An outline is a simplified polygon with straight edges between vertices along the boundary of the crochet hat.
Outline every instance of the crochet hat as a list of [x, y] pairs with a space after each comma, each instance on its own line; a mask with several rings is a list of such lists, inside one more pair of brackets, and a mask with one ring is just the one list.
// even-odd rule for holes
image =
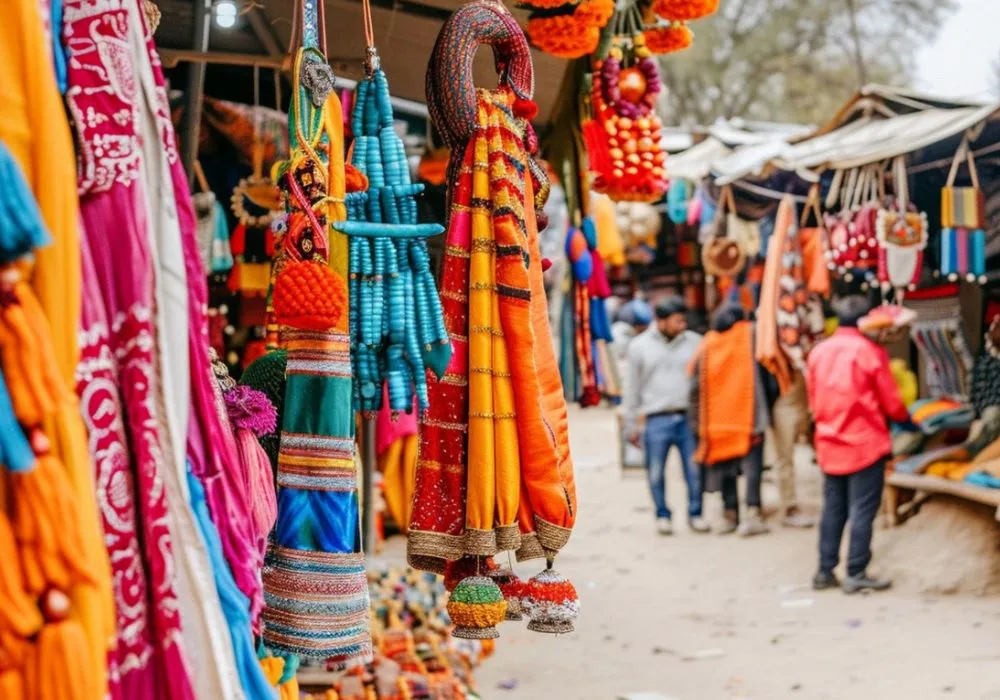
[[273, 469], [277, 469], [277, 463], [280, 440], [280, 427], [282, 423], [286, 382], [285, 377], [287, 361], [287, 352], [281, 348], [268, 352], [249, 365], [244, 372], [239, 383], [263, 392], [274, 406], [277, 413], [276, 430], [259, 437], [259, 441], [267, 454]]

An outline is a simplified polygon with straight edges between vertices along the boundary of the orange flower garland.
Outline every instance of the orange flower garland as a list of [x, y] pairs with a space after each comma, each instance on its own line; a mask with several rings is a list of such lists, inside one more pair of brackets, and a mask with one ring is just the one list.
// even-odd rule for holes
[[516, 5], [527, 9], [537, 10], [548, 10], [557, 9], [567, 5], [577, 5], [580, 0], [517, 0]]
[[719, 0], [653, 0], [651, 9], [653, 13], [665, 19], [670, 20], [688, 21], [695, 20], [708, 16], [716, 12], [719, 6]]
[[646, 47], [650, 53], [660, 55], [679, 51], [689, 48], [693, 42], [694, 35], [691, 29], [681, 22], [674, 22], [669, 24], [661, 24], [647, 28], [643, 33]]
[[[527, 34], [532, 44], [541, 51], [562, 58], [579, 58], [595, 51], [600, 41], [600, 31], [614, 13], [614, 0], [587, 0], [575, 6], [562, 3], [548, 6], [560, 8], [557, 12], [546, 11], [533, 13], [528, 19]], [[546, 3], [550, 0], [539, 0]]]

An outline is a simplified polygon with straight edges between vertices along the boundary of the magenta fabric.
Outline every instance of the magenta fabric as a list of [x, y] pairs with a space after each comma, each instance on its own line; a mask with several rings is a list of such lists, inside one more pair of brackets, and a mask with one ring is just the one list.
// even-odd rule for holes
[[[207, 312], [208, 297], [207, 280], [198, 248], [196, 232], [196, 217], [181, 160], [174, 156], [171, 160], [171, 170], [184, 251], [189, 292], [189, 350], [192, 407], [188, 432], [188, 454], [193, 472], [204, 487], [211, 517], [219, 532], [225, 556], [237, 585], [251, 601], [251, 620], [256, 624], [263, 605], [263, 592], [260, 574], [263, 564], [263, 554], [255, 543], [249, 504], [235, 439], [211, 365]], [[164, 106], [168, 106], [165, 84], [160, 62], [151, 37], [147, 45], [152, 62], [160, 100]], [[168, 121], [163, 128], [164, 144], [176, 155], [173, 127]]]
[[393, 421], [393, 413], [389, 408], [388, 388], [384, 383], [383, 390], [382, 408], [377, 413], [375, 424], [376, 440], [376, 453], [380, 457], [395, 441], [418, 433], [416, 399], [411, 413], [397, 413], [397, 417]]
[[112, 699], [193, 700], [194, 694], [181, 637], [181, 624], [175, 588], [175, 571], [163, 473], [169, 467], [162, 448], [165, 442], [153, 320], [154, 282], [141, 177], [141, 149], [136, 109], [142, 98], [131, 51], [127, 4], [66, 0], [63, 30], [69, 52], [67, 103], [77, 132], [81, 205], [84, 302], [80, 365], [77, 385], [94, 461], [99, 505], [113, 572], [119, 642], [109, 658]]

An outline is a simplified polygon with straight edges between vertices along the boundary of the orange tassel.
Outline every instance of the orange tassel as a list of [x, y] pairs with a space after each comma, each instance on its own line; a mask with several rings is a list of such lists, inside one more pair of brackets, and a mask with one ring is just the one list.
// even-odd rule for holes
[[70, 602], [66, 595], [58, 591], [50, 591], [46, 597], [46, 617], [52, 621], [46, 624], [38, 635], [33, 653], [26, 664], [25, 683], [26, 697], [32, 700], [91, 700], [100, 695], [92, 668], [87, 662], [90, 656], [87, 639], [79, 622], [68, 618]]
[[96, 584], [95, 578], [83, 556], [84, 546], [76, 525], [78, 521], [73, 493], [65, 471], [53, 455], [39, 456], [37, 467], [28, 473], [12, 475], [11, 481], [14, 492], [15, 514], [14, 531], [20, 547], [25, 580], [29, 593], [38, 596], [51, 586], [67, 591], [76, 580]]
[[40, 361], [41, 368], [49, 394], [54, 401], [59, 401], [69, 392], [68, 388], [60, 374], [58, 359], [55, 354], [51, 328], [33, 291], [27, 283], [23, 282], [16, 287], [16, 292], [22, 308], [27, 327], [35, 338], [40, 355], [34, 360]]
[[[17, 344], [21, 378], [26, 384], [42, 418], [50, 415], [55, 409], [55, 400], [46, 381], [43, 369], [44, 353], [42, 349], [43, 344], [33, 331], [26, 317], [24, 309], [21, 305], [16, 303], [5, 306], [0, 317]], [[34, 425], [41, 421], [31, 422], [21, 421], [29, 425]], [[7, 366], [6, 361], [4, 367], [6, 372]]]
[[[14, 535], [7, 517], [0, 510], [0, 562], [4, 562], [0, 569], [0, 630], [7, 631], [23, 638], [29, 638], [37, 632], [42, 623], [42, 618], [34, 602], [23, 588], [23, 580], [21, 568], [17, 554], [18, 550]], [[4, 640], [0, 631], [0, 648], [4, 648]], [[0, 658], [0, 669], [4, 665]]]

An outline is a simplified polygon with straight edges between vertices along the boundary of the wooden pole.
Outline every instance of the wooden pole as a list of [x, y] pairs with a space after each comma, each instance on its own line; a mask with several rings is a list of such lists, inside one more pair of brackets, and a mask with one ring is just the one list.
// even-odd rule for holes
[[362, 450], [362, 533], [364, 550], [369, 556], [374, 555], [376, 548], [375, 501], [374, 477], [376, 460], [375, 419], [365, 419], [363, 423]]
[[[193, 164], [197, 160], [200, 135], [200, 125], [203, 106], [206, 67], [206, 63], [195, 63], [190, 66], [188, 80], [186, 100], [186, 109], [184, 114], [182, 162], [188, 175], [189, 185], [193, 185], [195, 175]], [[194, 50], [204, 52], [208, 51], [212, 5], [212, 0], [195, 0], [193, 7], [193, 37], [192, 42]]]

